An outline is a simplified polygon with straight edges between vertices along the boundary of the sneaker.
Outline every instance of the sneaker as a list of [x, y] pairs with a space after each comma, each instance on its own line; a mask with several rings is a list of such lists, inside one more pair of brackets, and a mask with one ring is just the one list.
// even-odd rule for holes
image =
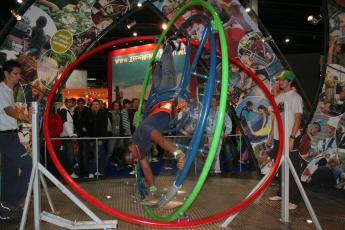
[[94, 174], [90, 173], [88, 177], [89, 179], [93, 179], [94, 178]]
[[149, 192], [149, 194], [145, 196], [145, 197], [140, 203], [144, 205], [147, 205], [152, 206], [157, 204], [159, 200], [159, 198], [156, 192]]
[[99, 172], [95, 172], [95, 176], [103, 176], [105, 175]]
[[276, 195], [276, 196], [269, 197], [269, 200], [272, 201], [280, 201], [281, 200], [281, 196]]
[[156, 158], [153, 158], [152, 157], [151, 162], [156, 163], [160, 161]]
[[80, 177], [73, 172], [74, 173], [70, 174], [70, 177], [76, 179]]
[[288, 205], [288, 209], [291, 210], [295, 210], [298, 206], [298, 205], [293, 203], [289, 203]]
[[165, 170], [172, 170], [173, 168], [169, 166], [166, 166], [162, 168]]

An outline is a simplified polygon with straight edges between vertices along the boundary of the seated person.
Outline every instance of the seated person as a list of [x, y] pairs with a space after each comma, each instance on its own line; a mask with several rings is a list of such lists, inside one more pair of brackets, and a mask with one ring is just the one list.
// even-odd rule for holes
[[337, 183], [336, 180], [334, 173], [339, 167], [340, 166], [340, 162], [338, 158], [336, 157], [331, 157], [328, 162], [326, 166], [321, 166], [315, 171], [311, 177], [311, 184], [316, 187], [327, 189], [333, 189], [335, 188]]
[[[129, 152], [124, 154], [124, 159], [126, 163], [131, 164], [135, 162], [139, 162], [144, 174], [145, 179], [149, 189], [150, 195], [146, 196], [144, 202], [153, 203], [159, 200], [153, 194], [157, 189], [154, 181], [154, 177], [147, 158], [147, 154], [151, 149], [153, 143], [157, 144], [165, 150], [173, 154], [177, 160], [177, 166], [180, 171], [183, 168], [185, 163], [185, 154], [175, 146], [172, 141], [164, 137], [162, 133], [168, 126], [171, 118], [172, 118], [176, 100], [174, 99], [170, 99], [168, 100], [162, 101], [153, 106], [149, 114], [135, 131], [133, 135], [133, 142], [128, 147]], [[161, 62], [156, 65], [162, 64], [154, 69], [152, 80], [154, 89], [158, 91], [176, 86], [176, 75], [172, 59], [173, 48], [168, 43], [164, 48], [161, 60]], [[167, 66], [166, 63], [170, 63]]]

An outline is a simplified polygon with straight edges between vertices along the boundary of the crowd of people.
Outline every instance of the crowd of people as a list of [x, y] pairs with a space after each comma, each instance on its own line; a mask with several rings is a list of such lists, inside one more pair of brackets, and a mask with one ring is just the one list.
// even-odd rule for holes
[[[76, 99], [72, 98], [66, 98], [63, 105], [59, 108], [55, 109], [57, 112], [51, 114], [50, 125], [50, 132], [55, 150], [63, 166], [72, 178], [87, 177], [92, 178], [105, 175], [108, 162], [112, 162], [115, 166], [118, 162], [121, 153], [115, 153], [123, 144], [128, 143], [128, 140], [134, 132], [135, 115], [140, 101], [136, 97], [131, 100], [125, 99], [122, 101], [115, 101], [107, 108], [106, 104], [101, 100], [95, 99], [87, 106], [83, 98]], [[114, 137], [112, 138], [104, 138], [106, 137]]]

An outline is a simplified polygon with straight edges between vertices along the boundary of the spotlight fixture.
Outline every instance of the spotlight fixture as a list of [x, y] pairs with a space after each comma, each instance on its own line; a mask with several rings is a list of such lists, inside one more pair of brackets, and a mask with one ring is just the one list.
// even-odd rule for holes
[[133, 34], [132, 35], [136, 37], [138, 35], [137, 32], [133, 32]]
[[11, 11], [10, 11], [13, 17], [18, 21], [20, 21], [22, 18], [22, 16], [18, 14], [17, 13], [13, 8]]
[[251, 11], [251, 8], [248, 7], [244, 10], [248, 13]]
[[290, 38], [286, 37], [288, 38], [285, 38], [284, 42], [286, 43], [290, 43], [291, 39], [290, 41]]
[[313, 25], [317, 25], [323, 18], [322, 14], [320, 14], [316, 16], [312, 15], [310, 15], [307, 17], [307, 21], [311, 23]]
[[168, 29], [167, 28], [167, 24], [166, 23], [162, 23], [161, 28], [164, 30]]
[[138, 2], [137, 5], [137, 7], [140, 7], [138, 8], [142, 7], [142, 3], [140, 2]]
[[270, 34], [269, 36], [262, 38], [261, 41], [265, 43], [265, 42], [269, 42], [273, 40], [272, 36]]
[[136, 21], [134, 20], [128, 20], [127, 24], [126, 25], [127, 29], [130, 29], [136, 25]]

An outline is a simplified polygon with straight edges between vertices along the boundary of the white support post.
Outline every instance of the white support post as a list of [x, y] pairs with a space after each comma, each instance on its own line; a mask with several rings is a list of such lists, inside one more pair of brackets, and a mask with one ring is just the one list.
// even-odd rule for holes
[[[32, 106], [32, 137], [36, 137], [32, 139], [32, 153], [36, 153], [32, 155], [33, 165], [37, 166], [39, 162], [39, 156], [40, 152], [39, 147], [39, 128], [38, 107], [38, 103], [33, 101]], [[41, 228], [40, 222], [41, 204], [41, 195], [40, 176], [40, 172], [36, 171], [33, 182], [33, 195], [34, 201], [33, 199], [34, 205], [34, 222], [35, 230], [40, 230]]]
[[284, 124], [284, 147], [282, 159], [281, 170], [281, 217], [281, 221], [285, 223], [289, 222], [289, 213], [288, 209], [289, 199], [289, 168], [288, 164], [289, 154], [289, 135], [288, 130], [285, 128], [288, 127], [287, 120], [288, 112], [285, 108], [283, 118]]
[[[24, 230], [25, 228], [31, 195], [32, 191], [34, 194], [34, 226], [35, 230], [41, 230], [41, 220], [43, 220], [54, 225], [70, 229], [113, 229], [117, 228], [118, 222], [117, 220], [102, 220], [96, 215], [79, 199], [47, 170], [39, 161], [39, 126], [38, 103], [33, 101], [32, 106], [33, 110], [32, 115], [32, 153], [33, 165], [23, 212], [20, 226], [20, 230]], [[47, 195], [49, 204], [53, 212], [55, 212], [55, 208], [48, 192], [48, 189], [43, 176], [45, 176], [62, 192], [75, 204], [93, 220], [91, 221], [71, 221], [41, 210], [41, 184]]]
[[[303, 199], [314, 224], [317, 230], [323, 230], [314, 211], [300, 180], [299, 176], [296, 171], [289, 157], [289, 134], [286, 133], [286, 129], [284, 128], [284, 146], [282, 159], [281, 163], [282, 169], [282, 196], [281, 221], [286, 223], [289, 222], [289, 212], [288, 208], [289, 200], [289, 172], [291, 172]], [[224, 228], [229, 226], [231, 222], [235, 219], [239, 212], [231, 215], [219, 226]], [[283, 120], [284, 120], [283, 125], [287, 128], [287, 120], [286, 118], [289, 112], [285, 110]], [[265, 179], [268, 173], [256, 186], [249, 194], [248, 196], [254, 192], [258, 187]], [[288, 108], [285, 105], [284, 108]]]

